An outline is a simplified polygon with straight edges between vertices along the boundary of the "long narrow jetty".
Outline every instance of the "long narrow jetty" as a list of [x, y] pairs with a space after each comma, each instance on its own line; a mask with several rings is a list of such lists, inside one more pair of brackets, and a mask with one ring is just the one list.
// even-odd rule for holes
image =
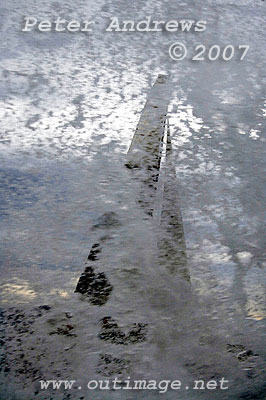
[[[171, 141], [169, 119], [167, 115], [169, 100], [168, 76], [159, 75], [148, 96], [147, 101], [141, 115], [127, 155], [126, 166], [131, 170], [133, 179], [138, 180], [139, 184], [135, 200], [144, 211], [148, 219], [152, 219], [152, 223], [157, 234], [157, 250], [156, 261], [170, 273], [188, 281], [190, 280], [187, 264], [186, 250], [182, 219], [177, 190], [177, 186]], [[94, 244], [86, 262], [84, 271], [79, 278], [75, 291], [87, 297], [92, 304], [100, 306], [106, 303], [113, 288], [104, 272], [101, 271], [101, 252], [103, 242]], [[103, 216], [105, 226], [116, 226], [116, 221], [112, 213], [108, 213]], [[110, 236], [106, 235], [104, 241], [106, 242]]]
[[160, 211], [159, 225], [160, 225], [158, 245], [159, 252], [159, 256], [165, 266], [170, 273], [177, 273], [188, 281], [190, 281], [190, 277], [187, 265], [187, 256], [182, 217], [181, 210], [179, 205], [180, 203], [177, 186], [177, 179], [175, 171], [175, 163], [173, 158], [173, 154], [171, 141], [169, 119], [167, 119], [166, 134], [166, 153], [165, 162], [163, 168], [163, 173], [162, 180], [163, 188], [161, 196], [162, 198], [162, 203]]
[[164, 75], [159, 75], [149, 94], [147, 101], [141, 115], [130, 147], [127, 156], [126, 166], [130, 168], [142, 168], [150, 170], [153, 169], [157, 170], [160, 168], [161, 154], [161, 146], [164, 134], [164, 128], [169, 100], [167, 97], [167, 84], [168, 78]]
[[[159, 260], [166, 268], [170, 273], [177, 274], [189, 281], [189, 273], [187, 267], [187, 258], [182, 219], [179, 203], [177, 188], [177, 184], [172, 151], [169, 121], [167, 114], [169, 99], [168, 77], [164, 75], [159, 75], [149, 94], [147, 101], [143, 110], [128, 152], [127, 157], [126, 166], [134, 171], [136, 177], [141, 183], [137, 201], [144, 209], [145, 213], [156, 220], [158, 231], [158, 240]], [[165, 148], [164, 155], [164, 162], [162, 166], [163, 148]]]

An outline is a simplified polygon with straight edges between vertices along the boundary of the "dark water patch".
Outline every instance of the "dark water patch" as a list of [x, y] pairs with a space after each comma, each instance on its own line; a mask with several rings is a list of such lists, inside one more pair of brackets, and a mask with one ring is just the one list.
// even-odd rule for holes
[[[26, 359], [22, 344], [24, 339], [35, 332], [34, 323], [41, 317], [51, 310], [50, 305], [43, 305], [32, 308], [30, 311], [25, 312], [18, 308], [14, 307], [0, 310], [0, 340], [1, 344], [0, 363], [0, 369], [5, 375], [9, 374], [10, 370], [15, 368], [17, 374], [24, 375], [36, 380], [39, 375], [39, 370], [35, 367], [35, 363]], [[9, 358], [10, 354], [17, 354], [15, 365]], [[11, 350], [10, 345], [12, 341], [16, 341], [16, 349]]]
[[99, 243], [96, 243], [93, 245], [88, 257], [88, 260], [93, 261], [94, 261], [98, 260], [98, 256], [101, 251], [101, 247]]
[[111, 211], [112, 212], [106, 212], [99, 217], [96, 224], [94, 225], [93, 226], [94, 230], [96, 228], [110, 228], [120, 226], [120, 222], [118, 218], [116, 213]]
[[101, 321], [101, 327], [99, 335], [99, 339], [116, 344], [120, 344], [124, 345], [135, 344], [140, 343], [146, 341], [147, 334], [148, 332], [147, 328], [147, 324], [139, 323], [134, 323], [129, 329], [129, 331], [126, 335], [118, 325], [115, 320], [108, 316], [109, 317], [104, 317]]
[[60, 327], [59, 327], [54, 331], [52, 331], [48, 334], [50, 335], [54, 335], [54, 334], [58, 335], [62, 335], [70, 337], [76, 337], [77, 335], [73, 332], [74, 328], [74, 326], [69, 324], [67, 324]]
[[106, 276], [103, 272], [95, 273], [93, 267], [89, 266], [85, 268], [85, 271], [81, 275], [77, 284], [75, 291], [76, 292], [86, 296], [90, 302], [94, 305], [102, 306], [106, 303], [109, 297], [112, 290], [113, 289]]
[[127, 344], [127, 338], [125, 334], [119, 327], [117, 323], [110, 317], [104, 317], [101, 321], [101, 327], [100, 331], [99, 336], [100, 339], [106, 341], [116, 344]]
[[130, 362], [129, 360], [123, 359], [116, 357], [115, 357], [110, 354], [101, 354], [99, 358], [99, 361], [96, 370], [96, 372], [107, 377], [109, 377], [113, 375], [120, 375], [123, 373], [127, 373], [129, 372]]

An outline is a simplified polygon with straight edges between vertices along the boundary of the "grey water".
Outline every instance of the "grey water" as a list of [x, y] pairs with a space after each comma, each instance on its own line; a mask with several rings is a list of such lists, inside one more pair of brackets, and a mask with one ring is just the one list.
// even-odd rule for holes
[[[265, 204], [266, 196], [265, 173], [266, 82], [265, 19], [265, 2], [257, 0], [141, 1], [31, 1], [2, 0], [0, 8], [1, 23], [0, 138], [0, 215], [1, 309], [3, 313], [1, 329], [1, 399], [69, 398], [118, 399], [164, 398], [169, 399], [265, 399], [265, 392]], [[182, 280], [178, 274], [171, 274], [157, 258], [157, 237], [151, 222], [136, 202], [139, 185], [125, 165], [126, 155], [150, 89], [160, 73], [170, 76], [168, 112], [176, 177], [172, 183], [178, 193], [178, 207], [182, 213], [190, 282]], [[185, 387], [196, 379], [229, 379], [229, 390], [186, 390], [161, 393], [157, 391], [101, 391], [87, 392], [85, 383], [92, 379], [110, 379], [118, 374], [123, 379], [180, 379]], [[155, 20], [191, 19], [208, 21], [205, 32], [105, 32], [112, 16], [139, 21], [150, 15]], [[92, 246], [102, 242], [102, 252], [97, 265], [97, 273], [104, 273], [113, 288], [107, 302], [99, 307], [74, 292]], [[176, 41], [184, 43], [191, 52], [197, 45], [250, 45], [245, 59], [191, 61], [189, 57], [181, 61], [173, 61], [168, 55], [168, 47]], [[64, 18], [95, 21], [93, 32], [22, 32], [23, 17], [28, 15], [44, 19]], [[127, 338], [135, 325], [145, 327], [143, 339], [119, 344], [101, 333], [101, 320], [110, 316]], [[40, 390], [39, 379], [76, 379], [83, 389], [68, 392]], [[106, 215], [114, 215], [117, 223], [102, 223]], [[47, 304], [51, 309], [38, 309]]]

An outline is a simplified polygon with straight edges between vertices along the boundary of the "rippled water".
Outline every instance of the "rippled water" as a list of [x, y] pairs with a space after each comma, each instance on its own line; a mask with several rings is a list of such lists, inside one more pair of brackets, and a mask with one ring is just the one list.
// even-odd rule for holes
[[[221, 392], [178, 392], [178, 398], [264, 399], [265, 373], [265, 172], [266, 60], [264, 27], [265, 3], [257, 0], [241, 1], [125, 1], [67, 2], [5, 1], [0, 5], [1, 22], [0, 141], [0, 223], [1, 297], [2, 309], [12, 315], [24, 313], [22, 321], [7, 327], [4, 334], [10, 342], [3, 365], [10, 369], [3, 372], [4, 399], [30, 397], [38, 387], [37, 379], [79, 379], [81, 384], [104, 375], [98, 362], [103, 353], [130, 362], [130, 369], [123, 372], [139, 379], [207, 379], [225, 377], [230, 380], [230, 391]], [[151, 222], [137, 205], [138, 184], [123, 164], [149, 90], [160, 72], [169, 74], [171, 84], [168, 91], [170, 128], [177, 179], [172, 182], [178, 191], [184, 226], [190, 284], [167, 272], [167, 266], [159, 263], [156, 257], [156, 235]], [[100, 307], [83, 300], [74, 291], [92, 245], [101, 241], [104, 236], [103, 249], [99, 263], [100, 272], [105, 273], [113, 289], [107, 303]], [[138, 21], [149, 15], [155, 20], [194, 19], [207, 21], [207, 30], [201, 33], [104, 32], [111, 16]], [[250, 48], [245, 60], [193, 62], [187, 59], [176, 63], [168, 56], [168, 46], [178, 39], [191, 49], [200, 42], [207, 46], [249, 44]], [[93, 33], [21, 33], [23, 15], [54, 19], [58, 16], [80, 20], [96, 20]], [[100, 320], [110, 315], [124, 331], [129, 332], [133, 324], [148, 324], [146, 341], [125, 346], [99, 339]], [[94, 398], [158, 398], [158, 393], [140, 393], [93, 393]], [[99, 225], [103, 214], [114, 212], [119, 222], [116, 226]], [[68, 324], [74, 327], [75, 336], [59, 335], [57, 330]], [[36, 319], [34, 308], [45, 303], [52, 308]], [[20, 332], [21, 324], [34, 318], [33, 328]], [[251, 351], [244, 361], [239, 359], [240, 351]], [[174, 391], [162, 395], [167, 399], [177, 398]], [[74, 392], [74, 399], [80, 398], [85, 393]], [[61, 394], [53, 394], [54, 398], [64, 398]]]

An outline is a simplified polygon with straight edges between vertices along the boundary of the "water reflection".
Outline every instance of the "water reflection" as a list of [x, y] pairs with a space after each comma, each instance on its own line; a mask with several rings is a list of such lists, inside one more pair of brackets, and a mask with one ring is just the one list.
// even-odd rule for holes
[[[31, 394], [39, 388], [32, 382], [53, 376], [78, 377], [85, 382], [88, 378], [129, 373], [140, 378], [182, 377], [186, 380], [192, 377], [230, 376], [234, 384], [228, 398], [262, 398], [265, 349], [265, 236], [264, 232], [265, 210], [265, 70], [264, 2], [242, 1], [181, 2], [178, 6], [179, 18], [187, 18], [189, 14], [208, 21], [208, 28], [202, 36], [179, 34], [178, 39], [191, 47], [201, 41], [207, 45], [217, 39], [222, 43], [250, 43], [250, 55], [245, 62], [194, 64], [188, 61], [178, 64], [168, 59], [167, 49], [174, 37], [167, 34], [105, 35], [99, 28], [91, 38], [84, 35], [43, 36], [36, 34], [22, 35], [13, 29], [14, 21], [20, 20], [21, 14], [66, 12], [73, 9], [73, 1], [68, 0], [61, 5], [50, 2], [3, 5], [5, 15], [11, 13], [12, 17], [5, 19], [2, 45], [1, 116], [0, 148], [2, 185], [0, 233], [2, 300], [5, 316], [6, 358], [6, 377]], [[185, 284], [154, 260], [158, 250], [153, 225], [134, 204], [138, 186], [124, 166], [124, 159], [150, 88], [161, 71], [171, 74], [171, 86], [168, 91], [173, 160], [178, 181], [171, 180], [170, 188], [178, 192], [183, 218], [190, 283]], [[92, 245], [99, 242], [105, 231], [103, 214], [116, 213], [121, 221], [102, 253], [101, 269], [93, 274], [103, 273], [113, 289], [105, 303], [99, 308], [73, 293]], [[178, 11], [172, 2], [149, 1], [142, 5], [128, 1], [115, 3], [108, 1], [94, 3], [78, 2], [75, 10], [81, 17], [96, 18], [101, 28], [111, 14], [126, 19], [133, 14], [137, 20], [153, 13], [169, 21]], [[117, 344], [98, 339], [101, 321], [110, 316], [127, 338], [133, 326], [147, 326], [147, 341], [117, 349]], [[16, 329], [25, 322], [28, 329], [18, 338]], [[38, 305], [51, 307], [39, 316]], [[14, 325], [9, 323], [24, 313]], [[215, 399], [223, 395], [215, 392]]]

